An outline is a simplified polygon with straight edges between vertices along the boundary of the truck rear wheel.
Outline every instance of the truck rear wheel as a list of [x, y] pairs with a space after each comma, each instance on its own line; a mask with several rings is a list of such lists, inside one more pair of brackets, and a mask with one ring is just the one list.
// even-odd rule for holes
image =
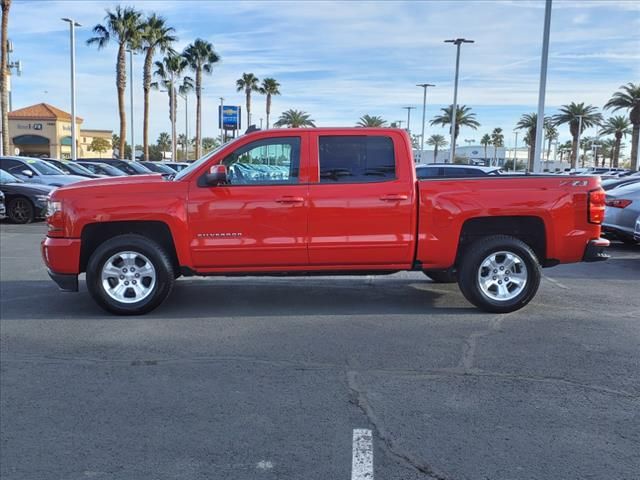
[[472, 303], [485, 311], [497, 313], [506, 313], [518, 310], [528, 304], [535, 295], [538, 289], [541, 275], [539, 263], [536, 256], [529, 246], [517, 238], [509, 236], [496, 235], [480, 239], [469, 246], [460, 263], [458, 273], [458, 281], [460, 289], [465, 297]]
[[175, 281], [174, 269], [168, 254], [160, 245], [146, 237], [134, 234], [126, 234], [109, 239], [99, 246], [90, 257], [86, 272], [87, 287], [94, 300], [103, 308], [112, 313], [123, 315], [135, 315], [147, 313], [161, 304], [169, 294]]

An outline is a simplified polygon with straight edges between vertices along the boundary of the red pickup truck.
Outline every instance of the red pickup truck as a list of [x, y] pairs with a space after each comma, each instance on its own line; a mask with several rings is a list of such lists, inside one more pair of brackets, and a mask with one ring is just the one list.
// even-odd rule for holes
[[107, 310], [118, 314], [141, 314], [156, 308], [169, 294], [178, 276], [205, 275], [284, 275], [387, 274], [405, 270], [421, 271], [436, 281], [456, 281], [468, 301], [490, 312], [509, 312], [525, 306], [537, 292], [542, 268], [570, 262], [604, 260], [607, 241], [599, 238], [606, 200], [597, 177], [567, 176], [506, 176], [417, 180], [409, 137], [403, 130], [380, 128], [320, 128], [259, 131], [241, 137], [209, 154], [172, 177], [149, 175], [90, 180], [59, 188], [51, 194], [48, 210], [48, 233], [42, 244], [42, 254], [52, 279], [65, 291], [78, 291], [78, 274], [86, 272], [86, 287], [97, 303]]

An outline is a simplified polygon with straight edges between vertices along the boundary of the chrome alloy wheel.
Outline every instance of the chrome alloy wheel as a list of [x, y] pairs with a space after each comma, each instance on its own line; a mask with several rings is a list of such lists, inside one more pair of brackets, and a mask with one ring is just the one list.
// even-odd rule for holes
[[477, 280], [481, 290], [486, 297], [496, 301], [508, 301], [513, 299], [519, 295], [524, 289], [527, 283], [528, 274], [526, 265], [521, 257], [512, 252], [504, 251], [499, 251], [490, 254], [482, 261], [478, 270]]
[[104, 263], [101, 273], [102, 287], [109, 297], [118, 302], [125, 303], [135, 303], [145, 299], [151, 294], [156, 283], [156, 271], [153, 265], [147, 257], [137, 252], [131, 251], [122, 251], [113, 255]]

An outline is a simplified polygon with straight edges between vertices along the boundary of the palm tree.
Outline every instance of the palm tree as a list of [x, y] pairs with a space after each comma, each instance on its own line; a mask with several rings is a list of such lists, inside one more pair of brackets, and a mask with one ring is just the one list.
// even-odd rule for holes
[[171, 146], [171, 139], [170, 135], [166, 132], [161, 132], [157, 140], [157, 145], [160, 149], [162, 152], [162, 156], [164, 160], [164, 152], [166, 152]]
[[175, 31], [172, 27], [167, 27], [165, 19], [152, 13], [144, 22], [142, 26], [141, 39], [141, 48], [145, 55], [144, 61], [143, 72], [144, 109], [143, 120], [143, 148], [145, 161], [149, 159], [149, 141], [148, 136], [149, 114], [149, 96], [152, 80], [152, 74], [153, 58], [156, 52], [164, 53], [173, 52], [171, 45], [178, 39], [173, 35]]
[[382, 117], [378, 116], [371, 116], [365, 113], [359, 120], [356, 125], [360, 127], [384, 127], [387, 122]]
[[609, 164], [610, 168], [614, 168], [614, 160], [616, 148], [616, 139], [605, 139], [600, 142], [601, 147], [600, 148], [603, 158], [602, 163], [602, 167], [604, 167], [606, 157], [610, 158], [609, 159]]
[[563, 160], [564, 153], [569, 152], [571, 151], [572, 147], [572, 141], [568, 141], [558, 146], [558, 150], [560, 154], [560, 162], [564, 161]]
[[484, 158], [486, 162], [487, 156], [487, 147], [492, 143], [492, 139], [490, 134], [484, 134], [480, 141], [481, 145], [483, 145], [484, 149]]
[[126, 48], [135, 48], [139, 43], [139, 38], [142, 30], [141, 13], [132, 7], [126, 7], [116, 6], [115, 11], [107, 10], [104, 25], [98, 24], [92, 29], [95, 36], [86, 41], [88, 45], [97, 44], [98, 49], [104, 48], [112, 38], [118, 43], [118, 47], [116, 67], [116, 83], [118, 98], [118, 104], [120, 121], [119, 146], [120, 158], [125, 150], [126, 136], [125, 92], [126, 84]]
[[522, 129], [526, 131], [526, 134], [524, 140], [525, 144], [529, 146], [528, 163], [528, 170], [533, 171], [534, 152], [537, 132], [537, 113], [531, 113], [529, 114], [523, 114], [516, 125], [516, 129]]
[[[563, 124], [569, 124], [570, 131], [573, 140], [572, 144], [571, 163], [571, 168], [575, 168], [577, 163], [578, 147], [578, 138], [585, 129], [599, 125], [602, 121], [602, 115], [598, 112], [595, 106], [572, 102], [568, 105], [564, 105], [559, 109], [559, 113], [553, 116], [553, 122], [556, 126]], [[578, 131], [580, 123], [582, 128], [580, 132]], [[583, 120], [580, 122], [580, 117]]]
[[1, 40], [0, 77], [0, 91], [1, 89], [0, 100], [2, 136], [1, 140], [3, 149], [2, 150], [6, 155], [9, 150], [8, 111], [9, 104], [8, 89], [9, 74], [8, 69], [8, 53], [7, 49], [8, 41], [8, 21], [11, 4], [11, 0], [1, 0], [2, 19], [1, 22]]
[[603, 124], [599, 134], [604, 135], [614, 135], [615, 143], [612, 154], [613, 161], [613, 165], [616, 169], [619, 164], [619, 160], [620, 148], [622, 137], [632, 132], [630, 122], [625, 116], [620, 115], [611, 117]]
[[262, 85], [259, 90], [260, 94], [266, 95], [266, 129], [269, 129], [270, 123], [270, 118], [272, 98], [273, 95], [281, 95], [279, 90], [280, 84], [273, 78], [266, 78], [262, 80]]
[[259, 79], [252, 73], [243, 73], [241, 78], [236, 81], [237, 92], [244, 91], [246, 98], [247, 122], [248, 128], [251, 124], [251, 96], [252, 92], [259, 92]]
[[582, 157], [581, 167], [585, 168], [585, 164], [587, 157], [588, 150], [590, 149], [595, 140], [595, 138], [587, 136], [580, 138], [580, 148], [583, 150]]
[[[161, 85], [166, 88], [169, 98], [169, 114], [171, 125], [171, 140], [172, 160], [176, 162], [177, 150], [176, 114], [177, 106], [177, 95], [180, 78], [187, 66], [186, 60], [181, 56], [173, 53], [169, 53], [160, 61], [155, 62], [156, 69], [154, 74], [159, 80], [151, 84], [152, 88], [159, 89]], [[188, 77], [184, 77], [187, 83], [193, 81]]]
[[[457, 107], [456, 112], [456, 126], [454, 134], [454, 143], [451, 147], [452, 151], [452, 158], [455, 158], [455, 141], [457, 141], [461, 126], [466, 126], [475, 130], [481, 125], [476, 119], [476, 114], [471, 112], [471, 107], [467, 107], [466, 105], [462, 105]], [[450, 106], [440, 109], [443, 113], [433, 118], [430, 123], [432, 125], [438, 125], [445, 126], [451, 124], [451, 117], [453, 106], [449, 105]]]
[[217, 139], [212, 137], [206, 137], [202, 138], [202, 146], [204, 151], [207, 152], [215, 148], [219, 145], [219, 143]]
[[310, 119], [310, 114], [303, 111], [300, 111], [291, 109], [282, 113], [279, 118], [277, 122], [275, 122], [274, 126], [279, 127], [297, 128], [304, 127], [315, 127], [314, 120]]
[[504, 135], [502, 132], [502, 128], [495, 128], [491, 135], [491, 142], [494, 147], [494, 165], [498, 164], [497, 163], [497, 148], [504, 146]]
[[434, 163], [438, 162], [437, 161], [437, 157], [439, 148], [447, 146], [448, 143], [443, 135], [435, 134], [429, 137], [426, 142], [429, 145], [434, 147]]
[[614, 93], [611, 98], [604, 106], [605, 109], [612, 109], [614, 112], [621, 109], [625, 109], [629, 110], [629, 119], [633, 127], [632, 133], [631, 162], [631, 170], [638, 170], [638, 144], [640, 136], [640, 83], [637, 84], [629, 83], [620, 87], [620, 91]]
[[202, 73], [211, 74], [213, 70], [213, 66], [220, 61], [220, 57], [215, 51], [213, 46], [210, 42], [200, 39], [196, 39], [193, 43], [186, 47], [183, 54], [189, 66], [195, 73], [196, 112], [196, 158], [200, 158], [201, 154], [201, 140], [202, 136], [201, 127], [201, 113]]
[[544, 124], [545, 137], [548, 143], [547, 146], [547, 152], [546, 157], [548, 162], [550, 157], [551, 149], [552, 142], [558, 138], [559, 134], [557, 130], [551, 121], [547, 119]]

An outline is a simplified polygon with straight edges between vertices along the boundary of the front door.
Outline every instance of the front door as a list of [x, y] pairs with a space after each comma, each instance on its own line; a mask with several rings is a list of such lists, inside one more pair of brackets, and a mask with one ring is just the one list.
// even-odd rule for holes
[[308, 264], [307, 237], [308, 185], [301, 183], [301, 165], [306, 147], [306, 137], [302, 135], [284, 135], [280, 137], [253, 141], [238, 148], [224, 158], [221, 163], [228, 167], [228, 184], [216, 186], [199, 186], [194, 183], [190, 189], [188, 210], [191, 239], [190, 245], [193, 263], [196, 269], [246, 269], [251, 266], [260, 269], [283, 266], [304, 266]]

